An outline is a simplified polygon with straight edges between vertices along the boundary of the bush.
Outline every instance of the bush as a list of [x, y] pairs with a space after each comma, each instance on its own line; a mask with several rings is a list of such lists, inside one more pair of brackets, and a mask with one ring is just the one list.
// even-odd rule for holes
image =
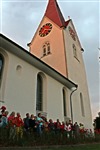
[[94, 135], [92, 134], [91, 136], [90, 132], [86, 131], [81, 133], [77, 136], [75, 136], [74, 131], [69, 137], [66, 131], [62, 132], [60, 131], [57, 133], [54, 132], [56, 131], [48, 132], [44, 132], [40, 135], [39, 135], [35, 132], [28, 132], [24, 131], [23, 133], [23, 137], [18, 139], [17, 140], [16, 135], [14, 139], [9, 139], [9, 128], [0, 128], [0, 146], [8, 146], [6, 147], [11, 146], [38, 146], [55, 145], [62, 145], [79, 144], [95, 142], [100, 142], [100, 132], [95, 130]]

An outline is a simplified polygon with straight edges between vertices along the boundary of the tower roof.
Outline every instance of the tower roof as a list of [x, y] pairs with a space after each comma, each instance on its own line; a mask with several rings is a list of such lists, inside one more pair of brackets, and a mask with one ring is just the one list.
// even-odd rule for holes
[[47, 17], [59, 26], [59, 27], [66, 26], [65, 20], [61, 12], [56, 0], [49, 0], [48, 4], [45, 14], [46, 18]]

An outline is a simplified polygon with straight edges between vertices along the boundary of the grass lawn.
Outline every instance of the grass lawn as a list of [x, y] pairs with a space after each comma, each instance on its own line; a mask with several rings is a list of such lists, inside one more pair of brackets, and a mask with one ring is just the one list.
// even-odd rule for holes
[[49, 148], [44, 150], [100, 150], [100, 144], [92, 144], [90, 145], [78, 145], [72, 146], [60, 147], [58, 148], [59, 147], [53, 148]]
[[61, 147], [57, 146], [54, 146], [46, 148], [47, 147], [39, 147], [41, 146], [37, 147], [32, 146], [34, 147], [0, 147], [0, 150], [100, 150], [100, 144], [88, 144], [86, 145], [76, 145], [68, 146], [70, 145], [66, 146], [59, 146]]

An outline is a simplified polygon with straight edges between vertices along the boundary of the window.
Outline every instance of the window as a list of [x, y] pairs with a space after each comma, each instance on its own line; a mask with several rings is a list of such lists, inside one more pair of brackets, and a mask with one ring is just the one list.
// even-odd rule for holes
[[43, 105], [42, 107], [43, 103], [43, 80], [41, 75], [39, 73], [37, 76], [37, 88], [36, 101], [36, 110], [41, 111], [43, 110]]
[[2, 75], [4, 63], [4, 59], [2, 55], [0, 53], [0, 85], [1, 83]]
[[45, 56], [49, 54], [51, 54], [50, 49], [50, 44], [51, 43], [47, 42], [43, 45], [43, 56]]
[[50, 43], [47, 43], [47, 54], [50, 54]]
[[63, 107], [64, 117], [67, 115], [66, 110], [66, 94], [64, 88], [63, 91]]
[[46, 45], [43, 45], [43, 56], [47, 55], [46, 54]]
[[83, 96], [81, 92], [80, 95], [80, 99], [81, 111], [83, 118], [85, 116], [84, 105], [83, 100]]
[[46, 76], [43, 72], [39, 72], [37, 75], [37, 82], [36, 97], [36, 113], [41, 112], [43, 114], [47, 115], [47, 81]]
[[77, 57], [77, 50], [75, 44], [73, 44], [73, 54], [76, 59]]

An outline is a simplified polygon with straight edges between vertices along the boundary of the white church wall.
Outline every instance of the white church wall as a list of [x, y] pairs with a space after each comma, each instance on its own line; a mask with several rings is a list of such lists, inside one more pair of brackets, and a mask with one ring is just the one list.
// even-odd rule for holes
[[[20, 112], [23, 118], [27, 112], [32, 113], [35, 115], [36, 115], [36, 96], [37, 78], [37, 74], [41, 72], [41, 71], [18, 57], [9, 52], [7, 52], [8, 58], [9, 59], [7, 69], [6, 79], [5, 90], [3, 99], [5, 103], [3, 105], [7, 106], [8, 111], [11, 112], [11, 111]], [[63, 111], [63, 100], [62, 93], [63, 85], [56, 80], [44, 73], [46, 80], [46, 90], [47, 94], [45, 95], [44, 108], [44, 112], [47, 111], [47, 115], [48, 119], [51, 118], [55, 121], [58, 117], [62, 122], [64, 120]], [[6, 58], [5, 61], [6, 63]]]
[[[20, 112], [23, 118], [27, 112], [32, 113], [36, 116], [36, 96], [37, 78], [37, 74], [42, 72], [44, 74], [44, 79], [46, 80], [46, 84], [45, 88], [44, 93], [46, 92], [45, 96], [43, 112], [47, 112], [47, 117], [48, 119], [52, 118], [55, 121], [59, 117], [60, 121], [64, 121], [63, 104], [63, 96], [62, 91], [64, 87], [60, 82], [54, 79], [50, 76], [44, 73], [42, 71], [23, 60], [11, 53], [7, 51], [4, 52], [8, 53], [5, 56], [5, 64], [2, 81], [1, 90], [3, 86], [3, 96], [2, 97], [5, 103], [3, 105], [7, 106], [7, 108], [9, 112], [13, 111]], [[86, 88], [83, 86], [80, 86], [81, 79], [79, 77], [79, 80], [73, 80], [78, 84], [78, 88], [76, 92], [72, 94], [73, 114], [74, 122], [76, 121], [85, 124], [85, 127], [90, 128], [90, 123], [92, 129], [91, 118], [91, 114], [89, 108], [89, 101], [87, 95], [84, 93], [87, 92]], [[71, 119], [70, 106], [70, 92], [72, 92], [65, 87], [67, 91], [66, 98], [67, 103], [66, 109], [67, 107], [67, 117]], [[85, 111], [85, 116], [82, 116], [80, 102], [80, 92], [82, 92], [83, 94], [84, 105]], [[4, 87], [3, 85], [5, 82], [5, 86]], [[83, 84], [84, 85], [84, 81]]]
[[63, 113], [63, 103], [62, 94], [62, 90], [63, 86], [55, 80], [48, 76], [48, 82], [47, 86], [48, 92], [47, 90], [48, 95], [47, 99], [48, 103], [47, 101], [47, 106], [48, 118], [52, 118], [54, 120], [58, 119], [63, 120], [64, 120]]
[[28, 112], [35, 113], [35, 92], [36, 78], [36, 74], [38, 70], [34, 67], [33, 67], [29, 64], [12, 54], [10, 53], [8, 53], [9, 60], [8, 67], [6, 83], [5, 92], [4, 98], [5, 104], [10, 112], [14, 110], [18, 112], [21, 112], [24, 117], [25, 114], [23, 113]]

